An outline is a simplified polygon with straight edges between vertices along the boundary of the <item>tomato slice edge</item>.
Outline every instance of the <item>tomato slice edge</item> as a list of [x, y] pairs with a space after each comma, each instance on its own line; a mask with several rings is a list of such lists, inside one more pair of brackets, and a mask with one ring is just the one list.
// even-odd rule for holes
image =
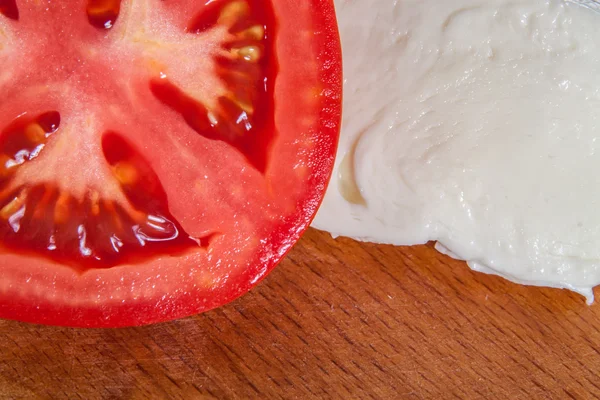
[[[310, 43], [317, 46], [316, 57], [319, 69], [319, 79], [323, 84], [323, 91], [314, 95], [318, 106], [318, 131], [313, 136], [319, 148], [310, 154], [314, 172], [307, 181], [305, 194], [293, 212], [271, 233], [269, 242], [280, 246], [262, 248], [251, 261], [254, 266], [245, 270], [224, 285], [213, 289], [210, 293], [210, 298], [201, 299], [198, 292], [191, 291], [179, 293], [175, 288], [171, 288], [161, 297], [141, 298], [137, 300], [125, 298], [120, 301], [101, 301], [93, 306], [77, 304], [73, 305], [56, 298], [54, 302], [43, 296], [37, 296], [35, 292], [28, 292], [24, 287], [12, 289], [6, 282], [10, 277], [3, 277], [4, 284], [0, 286], [0, 316], [4, 318], [55, 325], [89, 327], [110, 327], [140, 325], [178, 318], [206, 311], [233, 300], [261, 281], [290, 249], [309, 225], [321, 201], [331, 173], [341, 118], [341, 93], [342, 79], [341, 52], [333, 4], [329, 1], [311, 0], [306, 6], [312, 9], [312, 27], [305, 32]], [[281, 56], [291, 50], [297, 38], [297, 26], [283, 22], [279, 27], [277, 48], [280, 70], [275, 100], [297, 87], [296, 77], [281, 72], [288, 68], [295, 71], [305, 55], [296, 58]], [[297, 3], [292, 0], [283, 0], [274, 5], [276, 16], [294, 15]], [[276, 116], [287, 115], [294, 112], [295, 106], [291, 100], [276, 105]], [[177, 268], [177, 258], [165, 263], [166, 269]], [[65, 287], [65, 299], [69, 295]]]

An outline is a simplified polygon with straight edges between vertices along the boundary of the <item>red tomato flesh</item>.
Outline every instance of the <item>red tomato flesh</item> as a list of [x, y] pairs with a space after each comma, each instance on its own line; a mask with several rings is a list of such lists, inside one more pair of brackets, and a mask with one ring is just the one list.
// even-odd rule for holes
[[289, 250], [309, 224], [323, 196], [331, 172], [340, 123], [341, 81], [341, 55], [333, 6], [330, 0], [74, 0], [67, 2], [28, 0], [0, 0], [0, 65], [9, 67], [0, 69], [0, 317], [54, 325], [110, 327], [140, 325], [178, 318], [209, 310], [237, 298], [259, 282]]

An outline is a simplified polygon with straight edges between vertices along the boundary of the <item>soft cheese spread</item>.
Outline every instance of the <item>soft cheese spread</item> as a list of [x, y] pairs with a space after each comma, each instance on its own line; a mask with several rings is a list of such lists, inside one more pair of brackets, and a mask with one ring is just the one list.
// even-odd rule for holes
[[521, 283], [567, 288], [581, 293], [592, 300], [592, 287], [600, 283], [600, 15], [583, 7], [560, 0], [336, 0], [344, 52], [345, 96], [342, 135], [334, 175], [324, 202], [313, 225], [330, 233], [376, 242], [408, 246], [437, 240], [439, 249], [468, 263], [473, 269], [496, 274]]

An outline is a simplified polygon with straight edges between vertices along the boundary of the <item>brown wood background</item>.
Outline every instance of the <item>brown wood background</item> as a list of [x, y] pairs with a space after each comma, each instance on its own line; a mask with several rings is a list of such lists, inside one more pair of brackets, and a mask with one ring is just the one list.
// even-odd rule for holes
[[193, 318], [148, 327], [116, 330], [76, 330], [28, 325], [0, 320], [0, 398], [82, 399], [223, 398], [260, 399], [355, 398], [398, 399], [445, 398], [530, 399], [534, 398], [581, 399], [600, 397], [600, 306], [586, 307], [583, 298], [565, 291], [521, 287], [496, 278], [471, 272], [465, 265], [438, 254], [431, 247], [399, 248], [356, 243], [350, 240], [333, 241], [327, 234], [310, 231], [280, 266], [255, 290], [229, 305]]

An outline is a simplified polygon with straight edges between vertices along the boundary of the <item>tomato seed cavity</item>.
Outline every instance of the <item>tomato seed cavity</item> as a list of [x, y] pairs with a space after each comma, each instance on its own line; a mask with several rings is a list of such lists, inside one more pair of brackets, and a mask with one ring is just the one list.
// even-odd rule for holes
[[104, 29], [111, 29], [119, 16], [121, 0], [88, 0], [87, 9], [87, 15], [90, 23], [97, 28]]
[[77, 198], [51, 184], [23, 185], [13, 188], [10, 184], [14, 171], [40, 153], [49, 137], [59, 129], [60, 117], [57, 112], [49, 112], [32, 119], [20, 118], [8, 127], [0, 137], [0, 148], [4, 162], [2, 172], [2, 190], [0, 194], [0, 239], [5, 247], [21, 252], [37, 254], [71, 266], [80, 271], [92, 268], [108, 268], [126, 263], [136, 262], [159, 255], [178, 255], [190, 250], [208, 246], [213, 235], [197, 238], [191, 238], [168, 211], [167, 196], [155, 173], [141, 155], [117, 133], [111, 132], [104, 135], [102, 145], [105, 157], [130, 204], [119, 204], [111, 199], [102, 198], [97, 191], [89, 190], [83, 198]]
[[274, 138], [274, 121], [269, 117], [273, 115], [273, 91], [276, 69], [272, 38], [275, 27], [266, 2], [260, 2], [260, 6], [250, 4], [259, 0], [219, 0], [209, 3], [192, 21], [188, 29], [189, 34], [198, 34], [218, 25], [226, 25], [234, 38], [222, 44], [226, 56], [220, 56], [215, 60], [217, 64], [217, 72], [229, 91], [228, 95], [218, 98], [217, 109], [209, 109], [193, 98], [186, 95], [184, 91], [165, 79], [155, 79], [149, 84], [153, 94], [163, 103], [181, 115], [192, 129], [207, 139], [224, 141], [240, 151], [257, 170], [264, 174], [268, 163], [267, 156], [270, 144]]
[[10, 19], [15, 20], [19, 20], [19, 13], [18, 8], [16, 2], [16, 0], [0, 0], [0, 14], [1, 14]]
[[12, 122], [0, 135], [0, 184], [4, 184], [14, 173], [20, 166], [36, 158], [43, 150], [50, 136], [58, 130], [60, 123], [60, 115], [56, 110], [39, 115], [34, 118], [29, 118], [26, 113]]
[[190, 238], [168, 212], [154, 212], [148, 213], [130, 209], [108, 199], [101, 198], [97, 192], [91, 191], [83, 199], [79, 199], [59, 190], [51, 184], [30, 186], [21, 186], [0, 200], [0, 237], [4, 246], [22, 253], [42, 256], [72, 267], [80, 272], [95, 268], [108, 268], [119, 265], [138, 262], [161, 255], [180, 255], [189, 250], [208, 246], [212, 235], [198, 239]]

